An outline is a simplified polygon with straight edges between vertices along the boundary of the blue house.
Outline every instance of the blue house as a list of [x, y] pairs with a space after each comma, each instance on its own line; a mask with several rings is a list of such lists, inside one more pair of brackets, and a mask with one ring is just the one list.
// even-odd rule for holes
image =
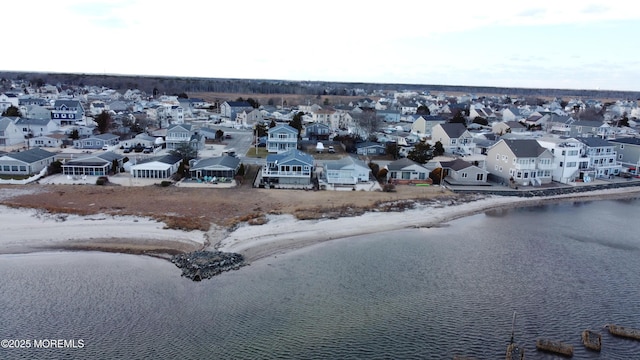
[[51, 111], [51, 119], [55, 121], [59, 126], [66, 125], [74, 125], [78, 121], [84, 120], [84, 109], [80, 101], [76, 100], [55, 100], [54, 107]]
[[380, 143], [372, 142], [365, 142], [356, 144], [356, 153], [359, 155], [382, 155], [386, 154], [386, 147]]
[[267, 148], [268, 152], [273, 153], [281, 153], [297, 149], [298, 139], [298, 131], [297, 129], [285, 124], [280, 124], [268, 130], [267, 144]]
[[262, 169], [262, 183], [269, 186], [292, 185], [306, 187], [311, 187], [314, 168], [314, 158], [310, 155], [296, 149], [292, 149], [288, 151], [278, 154], [269, 154], [266, 159], [266, 164]]

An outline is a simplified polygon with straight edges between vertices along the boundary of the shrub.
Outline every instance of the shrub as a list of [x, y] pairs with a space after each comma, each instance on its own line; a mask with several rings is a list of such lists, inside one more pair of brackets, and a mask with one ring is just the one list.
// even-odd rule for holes
[[172, 181], [164, 180], [162, 181], [161, 181], [160, 185], [163, 187], [167, 187], [171, 185], [172, 185]]
[[386, 192], [395, 192], [395, 185], [391, 183], [388, 183], [383, 186], [383, 191]]
[[104, 176], [99, 176], [96, 181], [96, 185], [104, 185], [108, 183], [108, 177]]

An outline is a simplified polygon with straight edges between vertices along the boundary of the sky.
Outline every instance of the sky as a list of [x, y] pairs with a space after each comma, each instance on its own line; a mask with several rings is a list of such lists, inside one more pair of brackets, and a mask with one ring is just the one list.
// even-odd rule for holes
[[150, 75], [189, 77], [296, 80], [380, 83], [455, 85], [532, 88], [597, 89], [640, 91], [640, 2], [627, 0], [592, 1], [586, 0], [486, 1], [378, 1], [341, 0], [309, 1], [278, 0], [210, 1], [185, 0], [177, 1], [125, 0], [100, 1], [84, 0], [14, 0], [3, 5], [4, 48], [0, 70], [101, 74]]

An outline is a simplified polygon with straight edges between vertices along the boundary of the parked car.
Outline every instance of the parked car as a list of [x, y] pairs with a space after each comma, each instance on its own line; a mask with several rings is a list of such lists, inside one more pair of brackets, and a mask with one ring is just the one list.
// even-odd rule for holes
[[143, 153], [148, 154], [152, 153], [153, 152], [153, 148], [149, 147], [145, 147], [147, 148], [144, 148]]
[[335, 150], [333, 146], [329, 146], [328, 149], [328, 153], [335, 153]]
[[125, 147], [123, 151], [123, 153], [129, 153], [133, 150], [129, 147]]

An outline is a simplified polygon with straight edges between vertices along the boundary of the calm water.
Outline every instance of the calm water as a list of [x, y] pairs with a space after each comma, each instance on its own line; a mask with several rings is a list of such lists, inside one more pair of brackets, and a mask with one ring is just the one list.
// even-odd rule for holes
[[[1, 359], [220, 359], [452, 359], [455, 354], [482, 359], [502, 359], [510, 336], [512, 313], [518, 312], [515, 340], [526, 348], [526, 359], [554, 359], [535, 350], [535, 338], [544, 337], [574, 344], [576, 359], [640, 359], [640, 342], [611, 337], [601, 326], [611, 322], [640, 329], [640, 228], [631, 218], [640, 212], [640, 200], [560, 204], [492, 212], [454, 221], [441, 228], [407, 230], [338, 240], [257, 262], [240, 270], [198, 283], [180, 277], [180, 270], [167, 261], [139, 256], [97, 253], [46, 253], [0, 256], [0, 339], [83, 339], [83, 349], [0, 349]], [[587, 328], [603, 332], [603, 351], [597, 354], [582, 348], [579, 332]]]

